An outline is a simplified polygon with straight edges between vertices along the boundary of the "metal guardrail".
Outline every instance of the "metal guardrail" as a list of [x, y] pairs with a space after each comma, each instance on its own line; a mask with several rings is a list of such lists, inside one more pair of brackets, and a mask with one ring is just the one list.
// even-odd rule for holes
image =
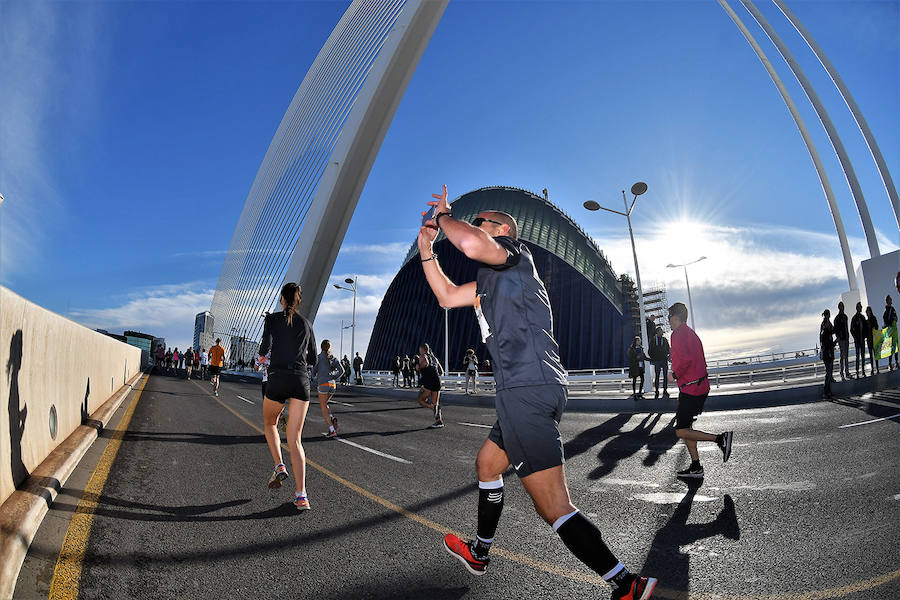
[[[824, 381], [825, 369], [823, 362], [814, 354], [798, 358], [791, 356], [784, 360], [790, 360], [791, 364], [774, 364], [770, 361], [754, 368], [746, 368], [742, 365], [734, 365], [735, 360], [728, 360], [730, 364], [709, 368], [710, 383], [713, 388], [725, 391], [753, 390], [789, 385], [807, 385]], [[627, 368], [576, 370], [568, 372], [570, 393], [606, 395], [621, 395], [631, 393], [631, 380], [627, 375]], [[385, 387], [393, 387], [393, 374], [389, 371], [363, 371], [364, 384]], [[461, 392], [465, 390], [465, 377], [463, 372], [450, 372], [441, 378], [444, 391]], [[478, 392], [494, 393], [496, 384], [490, 375], [478, 374]], [[838, 376], [838, 361], [836, 357], [833, 375]], [[856, 355], [851, 353], [848, 357], [852, 366]], [[786, 357], [796, 353], [780, 353]]]

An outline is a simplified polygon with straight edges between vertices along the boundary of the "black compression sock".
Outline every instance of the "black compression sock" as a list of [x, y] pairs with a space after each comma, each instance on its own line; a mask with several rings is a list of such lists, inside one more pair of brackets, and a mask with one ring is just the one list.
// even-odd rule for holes
[[628, 577], [628, 572], [608, 548], [603, 539], [599, 529], [578, 510], [570, 515], [561, 518], [566, 520], [554, 528], [566, 546], [582, 562], [616, 587], [620, 587], [623, 580]]
[[479, 481], [478, 523], [475, 550], [481, 556], [486, 556], [491, 546], [502, 511], [503, 505], [503, 479], [485, 482]]

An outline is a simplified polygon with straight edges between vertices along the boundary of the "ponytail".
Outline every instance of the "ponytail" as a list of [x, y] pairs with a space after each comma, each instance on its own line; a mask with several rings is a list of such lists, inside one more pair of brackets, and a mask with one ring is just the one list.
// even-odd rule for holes
[[288, 326], [292, 326], [292, 318], [297, 311], [300, 305], [302, 296], [302, 291], [299, 285], [293, 282], [283, 285], [281, 292], [281, 298], [284, 303], [284, 313]]

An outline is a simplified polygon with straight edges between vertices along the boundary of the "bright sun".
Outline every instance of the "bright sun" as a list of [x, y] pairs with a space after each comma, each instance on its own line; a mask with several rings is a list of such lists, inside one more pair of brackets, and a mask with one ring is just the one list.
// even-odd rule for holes
[[697, 260], [702, 256], [711, 257], [714, 251], [714, 246], [722, 242], [714, 239], [708, 226], [702, 223], [686, 220], [682, 220], [666, 226], [659, 238], [663, 251], [660, 255], [670, 264], [681, 264]]

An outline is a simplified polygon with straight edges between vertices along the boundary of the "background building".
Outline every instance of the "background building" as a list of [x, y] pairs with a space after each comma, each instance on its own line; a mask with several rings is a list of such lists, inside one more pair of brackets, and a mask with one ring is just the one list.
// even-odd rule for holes
[[[452, 202], [454, 217], [471, 221], [481, 210], [494, 209], [512, 214], [519, 225], [519, 238], [532, 251], [538, 273], [548, 289], [554, 321], [554, 335], [559, 343], [562, 362], [567, 369], [605, 368], [624, 366], [626, 349], [635, 330], [619, 279], [602, 252], [576, 223], [548, 200], [525, 190], [507, 187], [488, 187], [469, 192]], [[367, 369], [388, 369], [394, 356], [413, 355], [422, 341], [429, 343], [440, 360], [444, 360], [444, 314], [425, 280], [418, 256], [417, 245], [413, 243], [400, 270], [387, 290], [378, 313], [365, 357]], [[465, 349], [474, 348], [480, 360], [488, 357], [471, 308], [449, 309], [449, 370], [460, 370]], [[466, 258], [439, 233], [435, 246], [443, 270], [454, 282], [463, 283], [476, 279], [477, 264]]]
[[142, 368], [146, 367], [150, 359], [154, 356], [155, 346], [154, 341], [156, 338], [150, 334], [134, 331], [124, 331], [123, 336], [126, 337], [124, 341], [130, 345], [135, 346], [141, 349], [142, 364]]
[[205, 311], [195, 315], [195, 322], [193, 338], [193, 348], [203, 348], [208, 349], [214, 344], [214, 320], [211, 312]]

